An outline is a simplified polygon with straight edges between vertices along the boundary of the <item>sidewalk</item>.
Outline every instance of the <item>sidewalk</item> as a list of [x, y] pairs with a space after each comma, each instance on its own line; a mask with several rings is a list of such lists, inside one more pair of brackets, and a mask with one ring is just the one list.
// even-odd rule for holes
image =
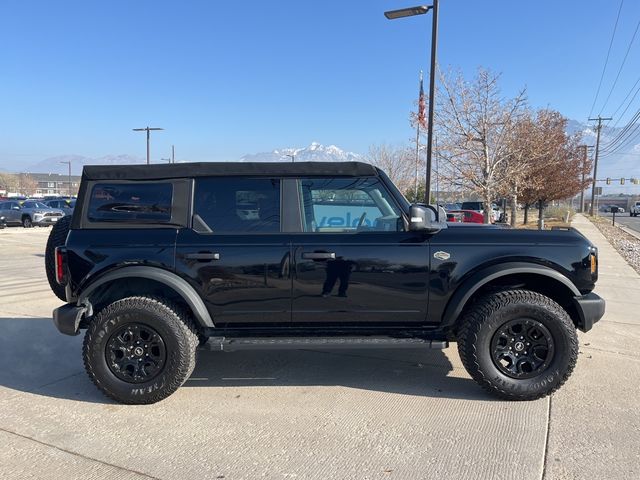
[[599, 249], [599, 280], [595, 291], [607, 301], [606, 315], [589, 333], [580, 335], [580, 355], [577, 367], [568, 383], [553, 396], [550, 404], [549, 435], [544, 477], [552, 479], [640, 478], [640, 410], [637, 397], [640, 392], [640, 352], [637, 347], [640, 342], [640, 277], [626, 262], [592, 223], [582, 215], [576, 215], [572, 225], [593, 242]]

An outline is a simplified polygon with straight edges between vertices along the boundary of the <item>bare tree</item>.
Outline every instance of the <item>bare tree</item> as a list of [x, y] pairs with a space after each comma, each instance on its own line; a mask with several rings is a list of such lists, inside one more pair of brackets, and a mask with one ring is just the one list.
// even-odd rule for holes
[[17, 191], [18, 187], [18, 178], [15, 174], [5, 173], [0, 172], [0, 190], [5, 190], [6, 192], [10, 192]]
[[447, 183], [451, 188], [461, 188], [480, 197], [485, 203], [485, 223], [489, 222], [491, 211], [491, 204], [497, 194], [504, 190], [503, 186], [509, 176], [509, 160], [513, 152], [509, 147], [519, 120], [525, 111], [526, 104], [525, 91], [520, 91], [516, 97], [508, 99], [502, 97], [498, 83], [499, 75], [480, 68], [475, 79], [470, 84], [459, 74], [454, 77], [441, 75], [441, 89], [437, 111], [438, 154], [441, 160], [440, 175], [442, 181]]
[[385, 144], [373, 145], [369, 148], [369, 152], [367, 158], [368, 162], [382, 169], [402, 192], [409, 198], [413, 197], [415, 173], [415, 155], [406, 148], [391, 147]]
[[29, 196], [36, 194], [38, 184], [36, 180], [27, 173], [19, 173], [19, 185], [20, 193]]

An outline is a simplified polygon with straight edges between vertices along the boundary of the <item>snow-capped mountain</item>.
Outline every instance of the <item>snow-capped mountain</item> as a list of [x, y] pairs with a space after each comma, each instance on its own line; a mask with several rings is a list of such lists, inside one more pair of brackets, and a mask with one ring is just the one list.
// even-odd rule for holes
[[84, 165], [124, 165], [145, 163], [146, 159], [126, 154], [119, 155], [108, 155], [95, 158], [78, 155], [65, 155], [48, 158], [30, 166], [27, 171], [31, 172], [68, 174], [68, 166], [66, 162], [71, 161], [72, 171], [72, 175], [80, 175]]
[[295, 156], [295, 161], [363, 161], [363, 156], [357, 153], [345, 151], [334, 145], [325, 146], [317, 142], [312, 142], [309, 146], [302, 148], [283, 148], [274, 150], [270, 152], [265, 152], [245, 155], [238, 160], [244, 162], [260, 162], [291, 161], [291, 155]]

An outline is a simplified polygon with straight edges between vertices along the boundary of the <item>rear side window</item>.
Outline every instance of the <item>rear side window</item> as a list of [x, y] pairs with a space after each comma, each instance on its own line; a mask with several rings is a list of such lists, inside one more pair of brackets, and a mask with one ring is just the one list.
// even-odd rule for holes
[[87, 216], [89, 221], [96, 222], [125, 222], [146, 223], [167, 222], [171, 220], [171, 209], [173, 194], [173, 185], [169, 183], [129, 183], [125, 184], [109, 183], [97, 183], [93, 187], [91, 192]]
[[197, 178], [195, 192], [194, 213], [201, 217], [213, 234], [272, 233], [280, 233], [280, 183], [279, 179], [259, 178], [225, 177]]

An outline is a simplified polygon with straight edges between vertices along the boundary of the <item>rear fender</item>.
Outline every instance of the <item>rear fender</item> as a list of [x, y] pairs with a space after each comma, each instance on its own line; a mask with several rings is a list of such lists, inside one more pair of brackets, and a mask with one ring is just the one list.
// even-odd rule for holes
[[90, 299], [92, 294], [97, 291], [100, 287], [117, 280], [132, 278], [141, 278], [155, 281], [162, 284], [171, 289], [188, 305], [192, 312], [194, 318], [201, 327], [205, 327], [214, 328], [214, 323], [202, 299], [193, 287], [185, 280], [174, 273], [157, 267], [139, 266], [131, 266], [117, 269], [105, 274], [93, 282], [82, 292], [77, 301], [77, 305], [90, 306]]

